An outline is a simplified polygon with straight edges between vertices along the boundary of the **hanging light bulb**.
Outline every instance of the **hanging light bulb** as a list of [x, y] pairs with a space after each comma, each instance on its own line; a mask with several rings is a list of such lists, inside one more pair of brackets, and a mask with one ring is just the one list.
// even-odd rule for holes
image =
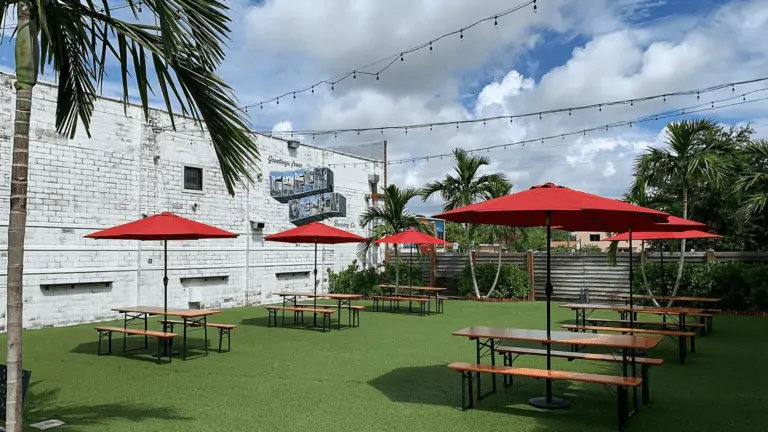
[[408, 129], [406, 126], [405, 131], [406, 136], [408, 133]]
[[280, 104], [279, 97], [277, 97], [276, 100], [276, 104], [279, 105]]
[[600, 113], [602, 110], [602, 106], [601, 105], [598, 106], [599, 108]]
[[463, 29], [461, 30], [460, 31], [460, 39], [463, 39], [464, 37], [463, 33]]
[[138, 2], [138, 12], [141, 13], [142, 11], [142, 7], [140, 6], [142, 6], [141, 2]]
[[334, 138], [337, 138], [337, 133], [334, 133]]
[[630, 100], [630, 105], [633, 106], [634, 106], [634, 104], [633, 100]]
[[335, 89], [335, 85], [332, 83], [331, 85], [331, 89], [334, 90]]
[[314, 84], [311, 88], [311, 93], [314, 94]]
[[569, 116], [572, 115], [571, 109], [569, 109], [568, 112]]
[[663, 102], [666, 102], [666, 95], [664, 95], [663, 98]]
[[429, 49], [431, 53], [433, 50], [432, 41], [430, 41], [429, 44]]
[[494, 25], [497, 26], [498, 26], [497, 16], [494, 16]]
[[533, 0], [533, 12], [536, 13], [538, 9], [536, 0]]
[[400, 55], [400, 60], [403, 61], [404, 61], [404, 55], [402, 52]]
[[297, 93], [293, 92], [293, 99], [296, 99], [296, 94]]
[[380, 78], [379, 77], [379, 73], [377, 73], [376, 75], [376, 79], [378, 82]]
[[542, 117], [542, 115], [540, 112], [539, 114], [539, 118], [541, 121]]
[[353, 71], [353, 79], [356, 79], [356, 71]]
[[263, 109], [263, 103], [260, 103], [260, 109]]
[[459, 125], [457, 121], [456, 126], [456, 128], [459, 129]]

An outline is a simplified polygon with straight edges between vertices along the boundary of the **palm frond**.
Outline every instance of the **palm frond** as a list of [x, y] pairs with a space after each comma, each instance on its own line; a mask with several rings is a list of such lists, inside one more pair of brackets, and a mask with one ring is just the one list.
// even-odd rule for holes
[[[229, 32], [228, 6], [219, 0], [140, 0], [157, 18], [158, 26], [119, 20], [112, 16], [108, 0], [101, 0], [101, 9], [91, 0], [61, 0], [56, 2], [38, 1], [37, 21], [41, 23], [41, 61], [50, 64], [59, 77], [60, 84], [56, 123], [59, 132], [73, 137], [80, 120], [87, 131], [90, 126], [94, 89], [102, 85], [109, 54], [120, 64], [124, 104], [128, 102], [129, 75], [134, 79], [145, 117], [149, 117], [149, 93], [154, 94], [149, 74], [154, 73], [174, 129], [174, 101], [178, 103], [181, 114], [192, 116], [209, 134], [229, 193], [233, 195], [236, 184], [251, 182], [254, 164], [259, 158], [257, 147], [246, 131], [248, 126], [243, 113], [237, 108], [232, 91], [215, 73], [224, 56], [223, 47]], [[137, 19], [139, 0], [127, 0]]]

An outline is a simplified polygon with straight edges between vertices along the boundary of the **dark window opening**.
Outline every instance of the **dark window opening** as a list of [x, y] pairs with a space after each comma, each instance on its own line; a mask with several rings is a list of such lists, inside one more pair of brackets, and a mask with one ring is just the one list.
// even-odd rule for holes
[[203, 190], [203, 172], [202, 168], [192, 167], [188, 167], [184, 166], [184, 189], [190, 190], [201, 191]]
[[589, 240], [592, 242], [600, 241], [600, 234], [590, 234], [589, 236]]

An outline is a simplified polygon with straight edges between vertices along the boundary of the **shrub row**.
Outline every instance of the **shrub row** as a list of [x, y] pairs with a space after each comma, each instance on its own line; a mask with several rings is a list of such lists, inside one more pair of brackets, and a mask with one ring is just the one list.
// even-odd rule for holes
[[[510, 264], [502, 264], [497, 285], [490, 298], [524, 299], [527, 298], [530, 288], [530, 282], [527, 272], [516, 265]], [[476, 279], [481, 296], [485, 296], [488, 292], [493, 283], [498, 267], [496, 263], [478, 263], [475, 267]], [[474, 297], [475, 295], [469, 264], [467, 264], [461, 273], [458, 286], [459, 292], [464, 296]]]
[[[329, 280], [329, 289], [332, 293], [355, 294], [369, 296], [379, 292], [375, 285], [384, 284], [395, 284], [396, 278], [396, 267], [394, 263], [387, 262], [382, 266], [362, 269], [356, 259], [347, 268], [337, 273], [331, 269], [327, 269]], [[425, 286], [419, 265], [411, 267], [408, 263], [400, 261], [396, 264], [399, 268], [399, 285]]]
[[[678, 295], [705, 297], [719, 297], [723, 299], [719, 306], [725, 310], [742, 311], [768, 311], [768, 265], [763, 263], [723, 262], [714, 261], [704, 265], [686, 263], [683, 268], [683, 274]], [[678, 270], [678, 263], [674, 261], [664, 264], [664, 285], [662, 285], [662, 266], [658, 263], [648, 263], [645, 267], [646, 277], [653, 293], [657, 295], [672, 294]], [[645, 294], [642, 277], [638, 271], [634, 282], [635, 292]]]

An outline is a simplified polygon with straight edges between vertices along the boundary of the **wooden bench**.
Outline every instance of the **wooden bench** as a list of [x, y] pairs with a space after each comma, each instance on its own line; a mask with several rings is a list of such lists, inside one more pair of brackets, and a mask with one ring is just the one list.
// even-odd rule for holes
[[595, 326], [561, 325], [562, 327], [571, 331], [591, 331], [594, 333], [601, 331], [610, 332], [642, 334], [652, 334], [678, 338], [679, 359], [681, 364], [684, 364], [687, 352], [686, 342], [686, 338], [690, 338], [691, 353], [695, 353], [695, 332], [674, 330], [658, 329], [636, 328]]
[[319, 314], [322, 314], [323, 318], [322, 324], [323, 332], [331, 330], [331, 315], [337, 311], [331, 309], [294, 306], [289, 307], [279, 306], [265, 306], [269, 314], [269, 327], [277, 327], [277, 316], [278, 312], [282, 311], [282, 316], [281, 325], [285, 327], [285, 311], [290, 311], [294, 312], [294, 324], [304, 324], [304, 313], [307, 312]]
[[385, 311], [383, 304], [387, 300], [390, 305], [390, 311], [392, 311], [399, 308], [400, 302], [409, 302], [409, 311], [411, 303], [418, 303], [420, 308], [418, 313], [422, 316], [432, 311], [427, 309], [430, 307], [430, 300], [425, 297], [415, 297], [393, 296], [372, 296], [374, 311]]
[[[642, 378], [570, 372], [555, 370], [547, 370], [527, 368], [478, 364], [462, 362], [455, 362], [447, 366], [451, 369], [461, 372], [462, 410], [474, 407], [473, 388], [473, 374], [488, 373], [513, 377], [518, 376], [540, 379], [559, 380], [601, 384], [605, 386], [616, 387], [618, 411], [618, 430], [623, 431], [629, 416], [628, 409], [628, 388], [641, 386]], [[467, 393], [469, 397], [467, 404]]]
[[[231, 331], [237, 327], [236, 325], [215, 323], [205, 323], [206, 327], [218, 329], [219, 333], [219, 343], [218, 352], [222, 353], [222, 341], [225, 336], [228, 340], [228, 347], [227, 352], [231, 351]], [[168, 325], [170, 332], [174, 332], [174, 325], [185, 325], [189, 327], [204, 327], [202, 322], [185, 322], [181, 320], [165, 320], [167, 321], [160, 320], [160, 323]]]
[[[549, 354], [553, 357], [568, 359], [568, 361], [579, 360], [586, 360], [619, 363], [623, 363], [623, 357], [619, 355], [588, 353], [569, 351], [561, 351], [551, 350]], [[663, 364], [663, 359], [644, 357], [635, 357], [634, 362], [641, 366], [642, 392], [642, 403], [647, 405], [650, 401], [650, 391], [649, 368], [652, 366], [659, 366]], [[504, 356], [504, 366], [512, 366], [516, 357], [523, 355], [546, 356], [548, 352], [544, 349], [527, 348], [511, 346], [498, 346], [495, 351]], [[505, 384], [508, 384], [507, 380], [508, 376], [504, 376]], [[628, 361], [633, 360], [629, 356]]]
[[[608, 324], [619, 324], [623, 326], [631, 324], [629, 319], [615, 319], [593, 318], [588, 318], [585, 320], [593, 325]], [[654, 326], [678, 328], [679, 324], [675, 322], [659, 321], [634, 321], [634, 324], [640, 326]], [[684, 328], [699, 329], [701, 335], [705, 335], [706, 324], [700, 323], [689, 323], [685, 322], [683, 326]]]
[[[705, 325], [704, 332], [707, 333], [711, 332], [713, 327], [713, 317], [716, 313], [710, 309], [711, 310], [690, 311], [685, 314], [686, 319], [689, 316], [699, 318], [699, 323]], [[678, 316], [674, 313], [669, 313], [669, 311], [661, 310], [662, 311], [643, 310], [642, 313], [647, 314], [660, 315], [665, 322], [667, 316]], [[628, 320], [629, 318], [629, 311], [619, 311], [621, 319]], [[637, 312], [635, 312], [635, 318], [637, 318]]]
[[[365, 307], [360, 305], [343, 305], [339, 308], [348, 310], [348, 316], [349, 322], [352, 327], [359, 327], [360, 323], [359, 318], [359, 312], [365, 309]], [[325, 309], [337, 309], [340, 307], [337, 305], [318, 305]], [[340, 318], [338, 328], [340, 329]]]
[[126, 352], [126, 339], [128, 335], [138, 335], [145, 336], [145, 344], [144, 349], [148, 348], [146, 340], [146, 337], [156, 337], [158, 340], [158, 352], [162, 352], [161, 345], [167, 344], [165, 351], [170, 363], [171, 359], [171, 347], [173, 339], [179, 335], [171, 332], [160, 332], [156, 331], [116, 327], [102, 326], [94, 327], [99, 333], [97, 352], [98, 355], [102, 355], [101, 344], [104, 338], [108, 338], [108, 354], [112, 354], [112, 333], [121, 333], [124, 335], [123, 344], [123, 352]]

